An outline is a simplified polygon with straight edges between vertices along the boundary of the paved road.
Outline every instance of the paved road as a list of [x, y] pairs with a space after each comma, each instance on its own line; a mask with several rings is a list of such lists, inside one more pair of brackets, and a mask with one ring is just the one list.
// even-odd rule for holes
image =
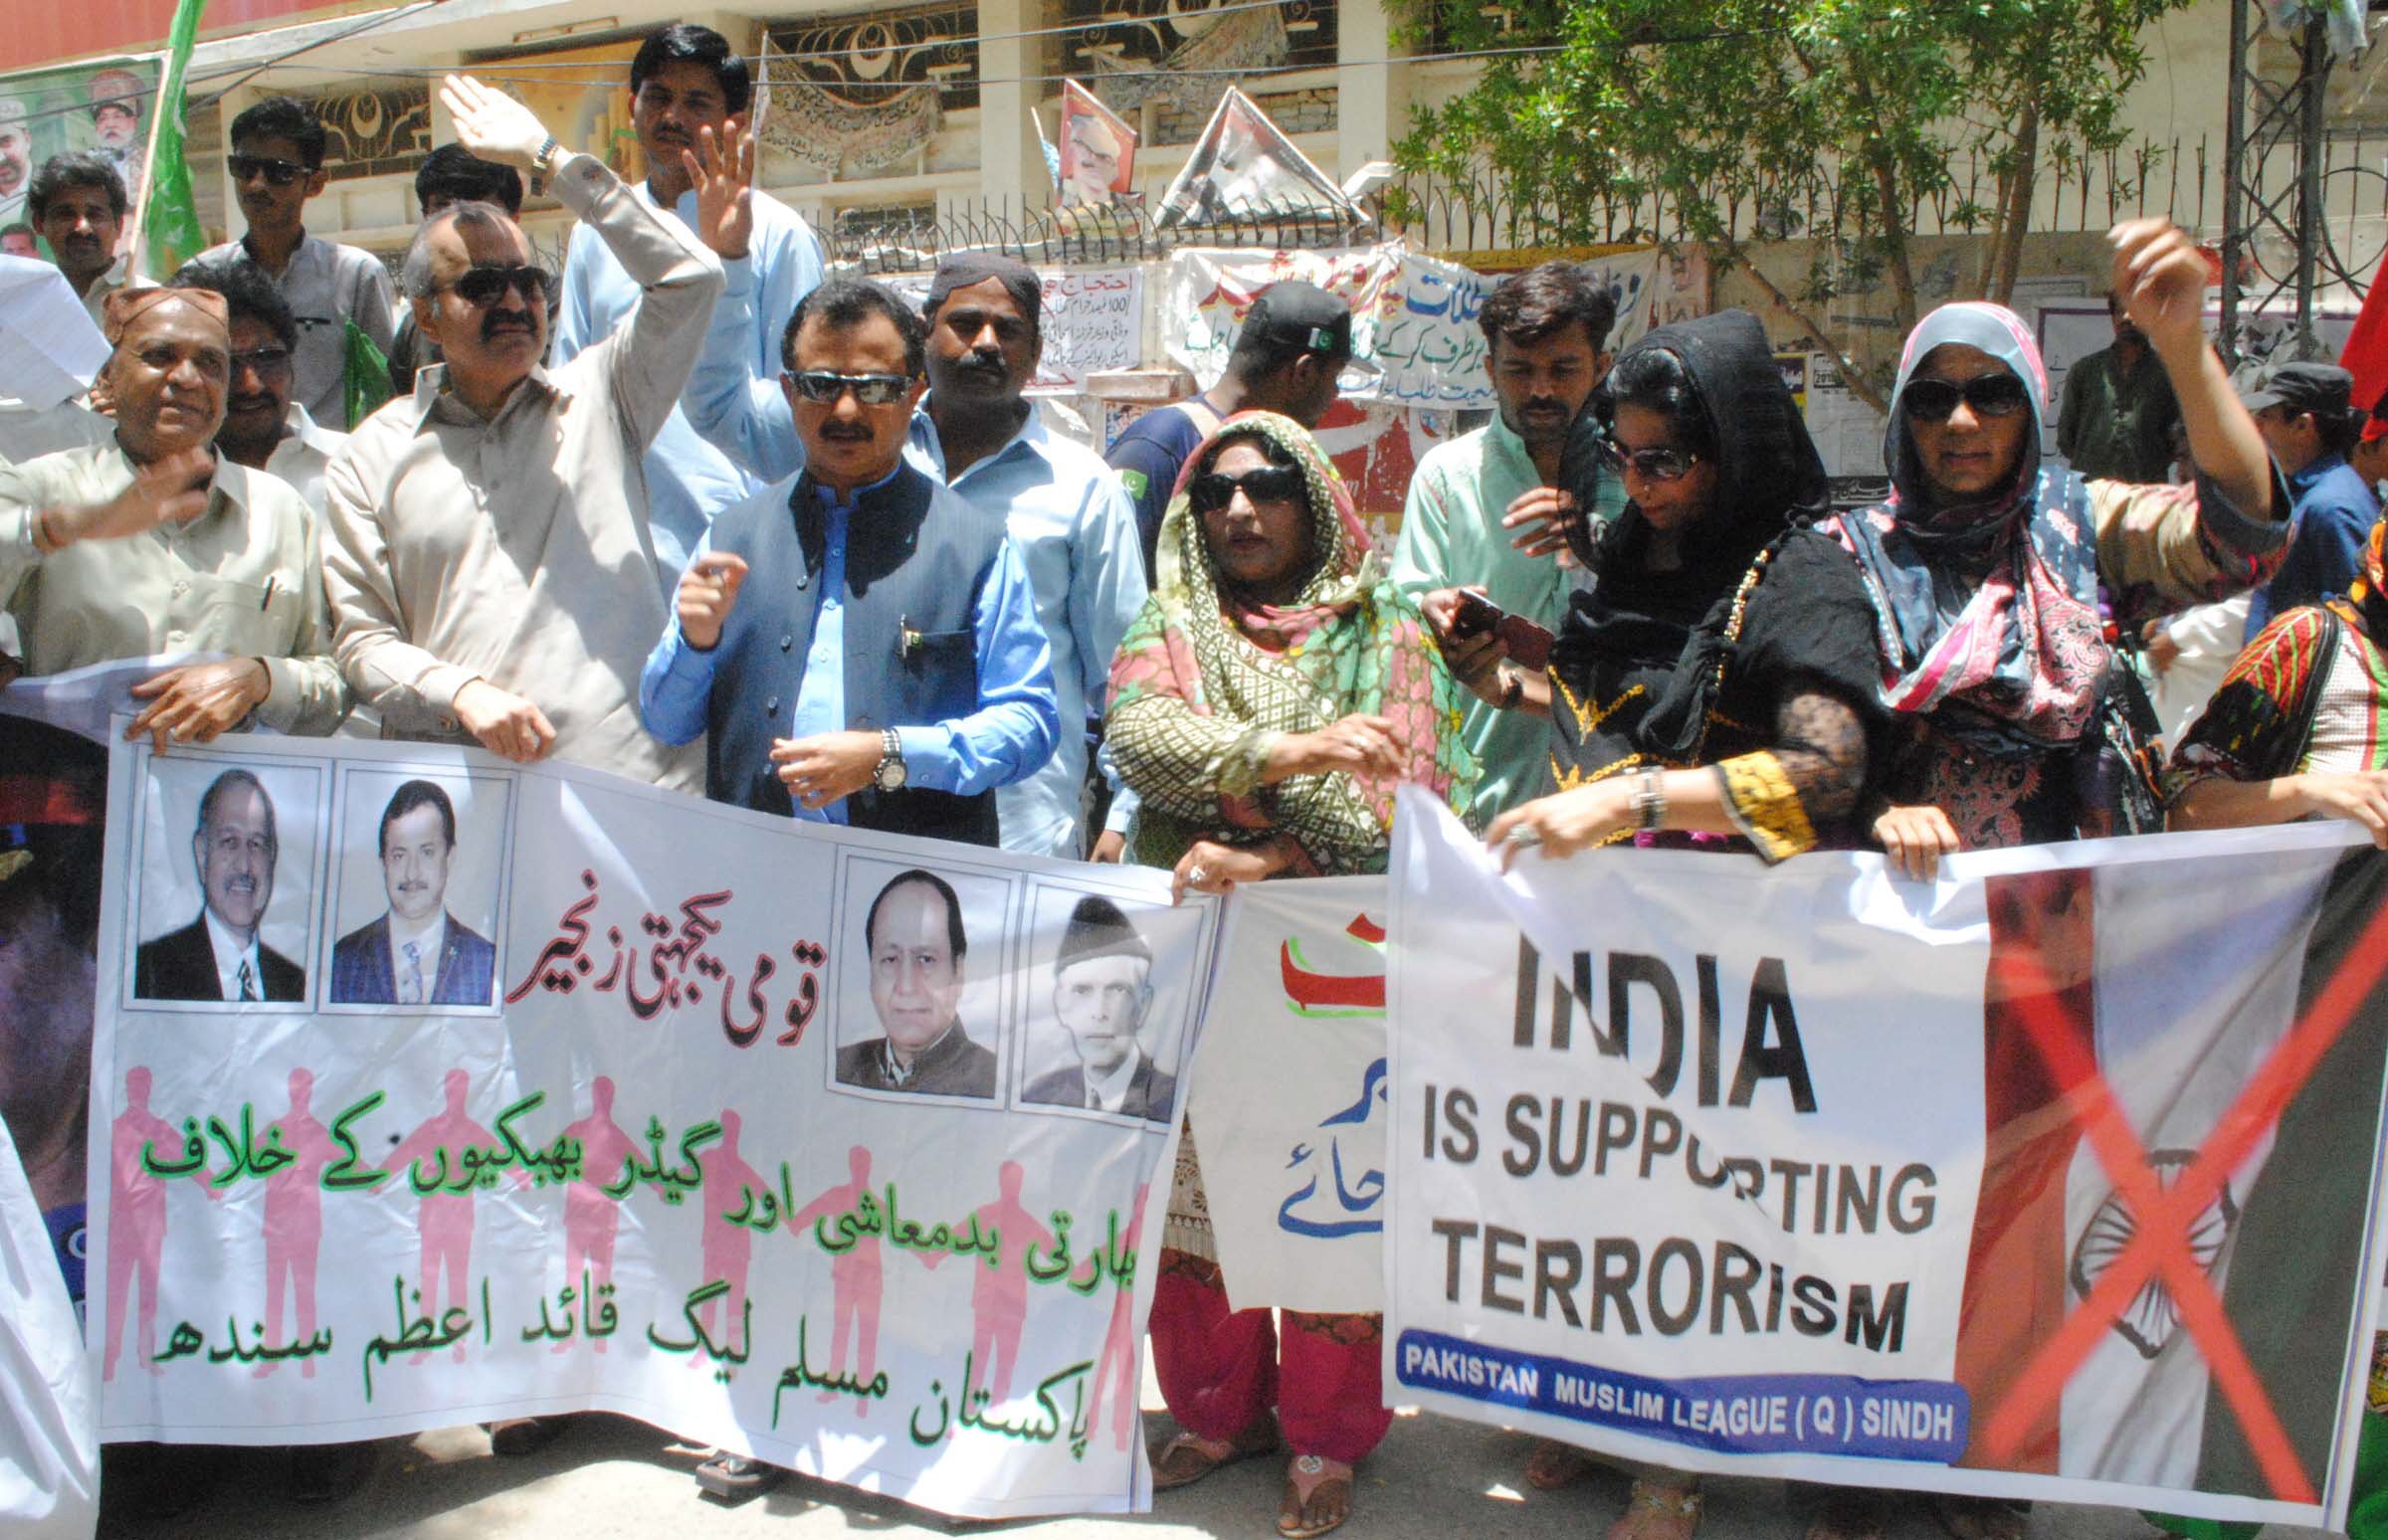
[[[792, 1480], [773, 1493], [732, 1507], [698, 1495], [688, 1473], [699, 1454], [650, 1428], [621, 1418], [591, 1417], [571, 1436], [531, 1458], [498, 1460], [478, 1429], [454, 1429], [384, 1444], [376, 1473], [351, 1499], [334, 1507], [305, 1509], [288, 1503], [273, 1456], [255, 1451], [229, 1451], [221, 1484], [200, 1512], [171, 1524], [140, 1520], [119, 1500], [106, 1504], [100, 1534], [130, 1540], [280, 1540], [325, 1536], [419, 1540], [814, 1540], [833, 1535], [895, 1536], [1011, 1533], [1061, 1540], [1210, 1536], [1226, 1540], [1271, 1540], [1281, 1470], [1274, 1461], [1251, 1461], [1160, 1499], [1155, 1513], [1139, 1517], [1048, 1519], [999, 1525], [966, 1524], [828, 1484]], [[1520, 1474], [1529, 1444], [1524, 1437], [1424, 1416], [1403, 1416], [1361, 1472], [1354, 1516], [1341, 1533], [1355, 1540], [1587, 1540], [1600, 1534], [1624, 1503], [1626, 1480], [1606, 1473], [1562, 1494], [1531, 1491]], [[1701, 1540], [1799, 1540], [1779, 1481], [1712, 1482]], [[2032, 1517], [2030, 1540], [2154, 1540], [2154, 1532], [2127, 1511], [2043, 1507]], [[1944, 1540], [1920, 1508], [1901, 1511], [1887, 1540]], [[1147, 1417], [1155, 1439], [1169, 1428], [1165, 1414]], [[2299, 1532], [2277, 1529], [2265, 1540], [2286, 1540]]]

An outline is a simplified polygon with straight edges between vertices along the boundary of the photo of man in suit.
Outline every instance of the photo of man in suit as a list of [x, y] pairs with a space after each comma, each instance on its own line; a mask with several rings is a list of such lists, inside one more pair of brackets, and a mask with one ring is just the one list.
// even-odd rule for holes
[[456, 816], [448, 793], [432, 781], [417, 779], [400, 784], [385, 808], [380, 823], [379, 847], [387, 908], [381, 916], [335, 941], [329, 999], [336, 1003], [487, 1006], [491, 1004], [495, 962], [495, 946], [447, 912], [445, 900], [456, 845]]
[[235, 768], [218, 775], [202, 796], [191, 849], [204, 900], [201, 914], [187, 925], [138, 946], [134, 997], [150, 1000], [249, 1002], [299, 1002], [305, 997], [304, 969], [262, 942], [259, 930], [272, 897], [279, 847], [273, 803], [261, 781], [248, 770]]
[[1038, 1076], [1023, 1092], [1024, 1102], [1079, 1107], [1165, 1122], [1174, 1110], [1175, 1077], [1160, 1069], [1137, 1039], [1152, 1002], [1150, 949], [1118, 906], [1107, 898], [1090, 894], [1078, 900], [1055, 959], [1054, 1015], [1071, 1039], [1079, 1062]]
[[943, 878], [916, 867], [895, 877], [876, 896], [866, 918], [865, 937], [870, 976], [870, 997], [885, 1035], [839, 1048], [835, 1073], [841, 1083], [867, 1089], [985, 1098], [994, 1097], [998, 1062], [992, 1051], [970, 1040], [956, 1014], [964, 987], [967, 944], [958, 896]]

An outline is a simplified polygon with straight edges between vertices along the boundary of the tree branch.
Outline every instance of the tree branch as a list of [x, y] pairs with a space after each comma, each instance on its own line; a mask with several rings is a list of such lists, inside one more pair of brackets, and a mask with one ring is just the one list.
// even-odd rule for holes
[[1810, 341], [1834, 360], [1848, 389], [1877, 411], [1887, 413], [1888, 403], [1860, 365], [1835, 342], [1809, 310], [1797, 302], [1750, 259], [1746, 252], [1736, 245], [1720, 251], [1712, 246], [1709, 250], [1711, 262], [1721, 260], [1728, 272], [1735, 269], [1746, 273], [1772, 302], [1797, 324]]

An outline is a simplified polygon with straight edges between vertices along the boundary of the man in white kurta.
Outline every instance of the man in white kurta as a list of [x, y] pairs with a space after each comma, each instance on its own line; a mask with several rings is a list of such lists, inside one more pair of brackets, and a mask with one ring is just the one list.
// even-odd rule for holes
[[694, 792], [701, 790], [701, 744], [670, 748], [646, 733], [636, 708], [639, 673], [667, 618], [639, 463], [685, 386], [722, 281], [718, 263], [682, 223], [640, 199], [597, 159], [561, 151], [525, 107], [466, 78], [444, 86], [467, 149], [548, 180], [560, 200], [601, 237], [644, 291], [639, 305], [614, 333], [552, 371], [538, 364], [548, 331], [545, 293], [520, 229], [496, 206], [460, 203], [425, 224], [406, 266], [408, 296], [423, 334], [442, 344], [447, 362], [421, 371], [413, 395], [390, 402], [359, 427], [330, 467], [326, 566], [339, 664], [360, 698], [379, 711], [385, 736], [474, 741], [522, 763], [547, 755]]

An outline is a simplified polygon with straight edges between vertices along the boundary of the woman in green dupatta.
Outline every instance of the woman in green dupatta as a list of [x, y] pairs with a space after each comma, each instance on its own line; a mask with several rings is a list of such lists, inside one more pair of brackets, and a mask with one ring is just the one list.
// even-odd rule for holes
[[[1268, 877], [1383, 870], [1387, 860], [1395, 787], [1406, 780], [1464, 808], [1476, 771], [1459, 737], [1460, 697], [1413, 601], [1387, 582], [1339, 477], [1305, 430], [1284, 416], [1254, 412], [1232, 418], [1190, 458], [1160, 530], [1155, 587], [1114, 661], [1105, 738], [1125, 781], [1143, 800], [1132, 859], [1175, 867], [1176, 888], [1216, 892]], [[1380, 1391], [1381, 1315], [1319, 1314], [1229, 1309], [1189, 1125], [1179, 1147], [1149, 1328], [1159, 1384], [1182, 1432], [1152, 1456], [1155, 1489], [1186, 1485], [1227, 1463], [1293, 1445], [1277, 1521], [1281, 1535], [1299, 1540], [1335, 1529], [1350, 1513], [1354, 1463], [1375, 1447], [1391, 1422]]]
[[1190, 458], [1160, 529], [1155, 588], [1113, 662], [1105, 737], [1124, 779], [1143, 801], [1133, 859], [1175, 866], [1180, 886], [1215, 892], [1265, 877], [1384, 870], [1395, 785], [1408, 780], [1459, 807], [1476, 770], [1455, 729], [1462, 700], [1413, 602], [1388, 582], [1340, 477], [1306, 431], [1281, 415], [1254, 411], [1230, 419]]

